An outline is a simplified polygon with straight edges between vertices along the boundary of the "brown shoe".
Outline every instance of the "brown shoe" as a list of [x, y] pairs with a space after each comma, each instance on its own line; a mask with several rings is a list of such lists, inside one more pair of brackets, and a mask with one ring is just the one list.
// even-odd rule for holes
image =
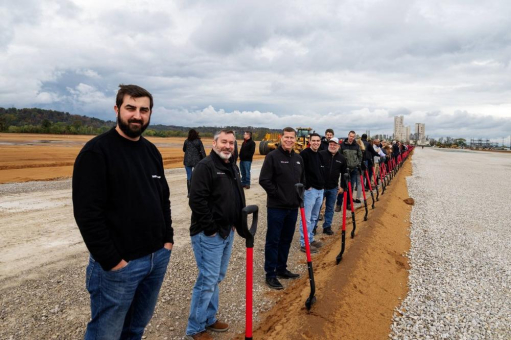
[[213, 337], [210, 335], [205, 331], [203, 331], [203, 332], [192, 335], [191, 338], [195, 340], [213, 340]]
[[211, 331], [218, 332], [224, 332], [228, 330], [229, 328], [228, 324], [222, 322], [218, 320], [213, 324], [211, 325], [206, 327], [206, 329]]
[[340, 212], [342, 209], [342, 205], [336, 205], [335, 210], [335, 212]]
[[315, 241], [317, 240], [313, 241], [310, 245], [316, 248], [321, 248], [323, 245], [324, 244], [320, 241]]

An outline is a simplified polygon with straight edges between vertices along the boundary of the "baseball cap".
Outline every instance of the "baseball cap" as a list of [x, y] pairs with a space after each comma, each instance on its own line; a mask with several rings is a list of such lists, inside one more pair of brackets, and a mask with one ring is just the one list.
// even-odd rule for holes
[[329, 144], [330, 142], [334, 142], [338, 144], [339, 142], [338, 138], [334, 137], [333, 137], [329, 140]]

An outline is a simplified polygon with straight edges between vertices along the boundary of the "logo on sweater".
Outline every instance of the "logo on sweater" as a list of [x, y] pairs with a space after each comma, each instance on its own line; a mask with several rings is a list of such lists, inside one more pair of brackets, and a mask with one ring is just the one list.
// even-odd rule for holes
[[281, 163], [286, 164], [290, 163], [288, 162], [290, 161], [281, 161]]
[[152, 175], [152, 179], [153, 178], [161, 179], [161, 176], [156, 175]]
[[217, 172], [217, 175], [225, 175], [225, 173], [223, 172]]
[[335, 161], [342, 164], [342, 162], [338, 160]]
[[299, 161], [295, 162], [299, 165], [300, 165], [300, 162]]

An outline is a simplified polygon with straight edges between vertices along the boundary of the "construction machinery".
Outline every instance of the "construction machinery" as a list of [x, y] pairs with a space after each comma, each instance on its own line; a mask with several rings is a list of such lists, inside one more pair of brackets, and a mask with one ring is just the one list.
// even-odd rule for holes
[[[259, 145], [259, 153], [262, 155], [267, 155], [271, 151], [276, 149], [280, 145], [281, 139], [281, 135], [278, 133], [267, 133], [264, 138]], [[310, 142], [310, 134], [314, 132], [312, 128], [305, 128], [300, 127], [296, 128], [296, 132], [297, 130], [296, 141], [294, 147], [295, 152], [300, 152], [304, 149], [309, 146]]]

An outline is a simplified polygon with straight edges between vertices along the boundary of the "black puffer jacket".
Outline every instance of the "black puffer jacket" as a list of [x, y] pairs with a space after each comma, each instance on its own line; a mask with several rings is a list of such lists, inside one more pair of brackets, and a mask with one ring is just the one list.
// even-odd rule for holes
[[183, 152], [185, 152], [183, 165], [190, 167], [195, 167], [202, 159], [206, 157], [206, 155], [202, 141], [198, 138], [190, 142], [187, 138], [183, 145]]

